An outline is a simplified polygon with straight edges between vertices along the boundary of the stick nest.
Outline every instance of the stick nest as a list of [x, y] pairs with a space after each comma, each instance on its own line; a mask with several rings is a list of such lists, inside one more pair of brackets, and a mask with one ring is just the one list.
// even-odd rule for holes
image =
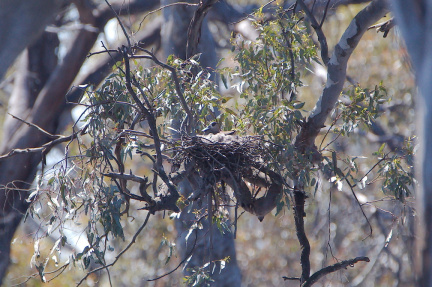
[[193, 162], [196, 169], [205, 174], [213, 173], [219, 171], [225, 171], [227, 169], [234, 174], [241, 175], [245, 172], [258, 163], [263, 163], [265, 156], [268, 152], [262, 143], [262, 137], [258, 136], [247, 136], [243, 137], [224, 135], [223, 134], [211, 136], [199, 136], [190, 138], [182, 139], [176, 159], [178, 163], [185, 162]]

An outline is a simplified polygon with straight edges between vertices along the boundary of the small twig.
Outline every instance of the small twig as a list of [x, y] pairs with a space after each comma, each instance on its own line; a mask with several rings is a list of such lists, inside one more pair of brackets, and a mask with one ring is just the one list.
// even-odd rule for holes
[[179, 263], [177, 267], [165, 274], [152, 279], [148, 279], [147, 281], [155, 281], [171, 274], [174, 272], [184, 263], [190, 258], [195, 250], [198, 237], [197, 231], [195, 228], [195, 239], [194, 244], [191, 250], [187, 256]]
[[128, 44], [128, 50], [130, 53], [131, 49], [131, 44], [129, 36], [119, 16], [108, 1], [109, 0], [105, 0], [105, 1], [110, 8], [113, 12], [118, 21], [127, 40]]
[[372, 226], [362, 207], [362, 206], [357, 197], [354, 191], [354, 189], [350, 182], [349, 182], [348, 178], [345, 177], [345, 180], [350, 188], [351, 191], [356, 201], [359, 206], [361, 211], [369, 226], [370, 230], [370, 234], [363, 239], [364, 240], [369, 237], [372, 236], [373, 230]]
[[189, 134], [191, 130], [191, 125], [193, 118], [192, 113], [186, 101], [181, 88], [179, 79], [178, 78], [177, 73], [175, 68], [167, 64], [160, 61], [159, 60], [153, 53], [145, 49], [139, 47], [135, 47], [138, 49], [148, 54], [155, 63], [163, 68], [164, 68], [170, 71], [175, 85], [175, 89], [178, 97], [183, 108], [187, 116], [188, 122], [186, 129]]
[[64, 136], [58, 135], [54, 137], [58, 137], [56, 139], [44, 144], [40, 147], [31, 148], [17, 149], [13, 149], [6, 154], [0, 156], [0, 160], [1, 160], [14, 156], [18, 154], [29, 153], [38, 152], [42, 152], [43, 155], [50, 151], [53, 147], [61, 143], [71, 141], [76, 138], [78, 134], [83, 132], [83, 130], [81, 130], [76, 132], [69, 136]]
[[[54, 277], [50, 279], [45, 281], [45, 283], [48, 283], [52, 281], [62, 274], [66, 269], [69, 265], [71, 263], [65, 263], [65, 264], [56, 269], [52, 271], [44, 272], [44, 275], [49, 274], [51, 274], [59, 272], [59, 273], [54, 276]], [[39, 276], [39, 273], [34, 273], [30, 275], [22, 282], [17, 284], [11, 285], [13, 287], [18, 286], [22, 286], [31, 279]]]
[[[376, 166], [386, 159], [388, 155], [390, 152], [388, 153], [381, 159], [376, 163], [375, 163], [373, 167], [371, 167], [367, 173], [359, 180], [357, 181], [360, 182], [361, 182]], [[354, 184], [353, 187], [354, 187], [358, 184]]]
[[299, 281], [302, 279], [299, 277], [292, 277], [282, 276], [282, 277], [285, 281], [288, 280], [292, 280]]
[[107, 53], [111, 53], [118, 52], [118, 50], [110, 49], [106, 49], [106, 50], [94, 52], [90, 52], [87, 56], [87, 58], [89, 58], [94, 55], [102, 54]]
[[328, 11], [329, 3], [330, 5], [330, 0], [328, 0], [325, 8], [323, 17], [319, 26], [321, 29], [322, 27], [324, 22]]
[[168, 4], [160, 7], [154, 10], [149, 12], [144, 16], [139, 24], [138, 31], [141, 29], [141, 26], [145, 19], [152, 14], [153, 14], [163, 9], [173, 6], [178, 5], [192, 6], [196, 6], [200, 5], [195, 3], [181, 2], [176, 2], [174, 3]]
[[60, 137], [59, 135], [54, 135], [50, 133], [42, 128], [32, 123], [25, 121], [25, 120], [18, 117], [9, 113], [8, 113], [10, 116], [18, 120], [27, 125], [35, 128], [50, 138], [53, 139]]

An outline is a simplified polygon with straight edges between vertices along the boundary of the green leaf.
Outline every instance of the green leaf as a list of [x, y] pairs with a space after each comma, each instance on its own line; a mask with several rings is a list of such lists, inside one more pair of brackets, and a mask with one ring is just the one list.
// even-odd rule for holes
[[305, 104], [305, 102], [300, 102], [298, 103], [294, 103], [293, 106], [295, 109], [299, 109], [303, 108], [303, 107]]

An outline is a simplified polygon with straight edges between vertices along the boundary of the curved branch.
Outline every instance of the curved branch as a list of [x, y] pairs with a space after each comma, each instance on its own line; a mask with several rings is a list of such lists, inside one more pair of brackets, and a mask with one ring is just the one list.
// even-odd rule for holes
[[191, 22], [189, 26], [188, 33], [188, 38], [186, 48], [186, 56], [187, 58], [191, 57], [196, 54], [199, 41], [200, 41], [202, 23], [205, 17], [210, 9], [218, 0], [208, 0], [202, 3], [195, 12]]
[[368, 257], [355, 257], [357, 258], [342, 261], [330, 266], [328, 266], [316, 272], [306, 281], [302, 284], [302, 287], [309, 287], [313, 285], [315, 283], [321, 278], [329, 274], [337, 271], [342, 269], [346, 269], [349, 266], [353, 267], [354, 264], [361, 261], [368, 262], [370, 261]]

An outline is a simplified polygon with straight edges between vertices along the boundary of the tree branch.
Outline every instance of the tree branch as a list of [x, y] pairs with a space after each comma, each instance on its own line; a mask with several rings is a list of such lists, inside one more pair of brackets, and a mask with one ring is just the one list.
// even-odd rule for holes
[[315, 283], [321, 278], [329, 274], [337, 271], [342, 269], [346, 269], [349, 266], [353, 267], [354, 264], [361, 261], [368, 262], [370, 261], [368, 257], [355, 257], [357, 258], [342, 261], [330, 266], [328, 266], [316, 272], [306, 281], [302, 284], [302, 287], [309, 287], [313, 285]]
[[[342, 90], [346, 75], [347, 63], [352, 53], [367, 29], [386, 14], [388, 10], [384, 0], [375, 0], [356, 15], [341, 38], [328, 62], [328, 66], [327, 83], [316, 105], [308, 119], [301, 129], [295, 140], [295, 146], [300, 153], [304, 154], [315, 150], [314, 142], [330, 113], [334, 108], [336, 102]], [[294, 208], [295, 220], [297, 236], [302, 247], [301, 261], [302, 269], [301, 283], [305, 282], [309, 279], [310, 273], [310, 259], [309, 261], [310, 246], [304, 230], [304, 207], [306, 196], [302, 183], [296, 183], [294, 191], [294, 199], [295, 203]], [[303, 2], [299, 0], [299, 3]]]
[[195, 12], [191, 22], [189, 26], [188, 33], [188, 38], [186, 48], [187, 46], [186, 54], [186, 58], [194, 56], [197, 52], [197, 48], [200, 40], [202, 23], [205, 17], [210, 9], [215, 3], [220, 0], [204, 0]]
[[336, 46], [332, 56], [329, 61], [328, 66], [327, 83], [317, 103], [296, 139], [295, 144], [303, 152], [307, 147], [312, 148], [316, 138], [333, 108], [342, 90], [346, 74], [347, 63], [352, 53], [363, 35], [369, 27], [385, 15], [389, 11], [384, 0], [375, 0], [356, 15]]
[[[323, 24], [319, 24], [312, 13], [306, 5], [303, 0], [297, 0], [297, 2], [300, 6], [305, 12], [308, 18], [311, 23], [311, 25], [314, 29], [317, 34], [319, 43], [320, 43], [321, 49], [321, 57], [325, 65], [327, 66], [329, 60], [328, 51], [328, 47], [327, 43], [326, 38], [321, 28]], [[324, 17], [323, 20], [324, 22]]]

